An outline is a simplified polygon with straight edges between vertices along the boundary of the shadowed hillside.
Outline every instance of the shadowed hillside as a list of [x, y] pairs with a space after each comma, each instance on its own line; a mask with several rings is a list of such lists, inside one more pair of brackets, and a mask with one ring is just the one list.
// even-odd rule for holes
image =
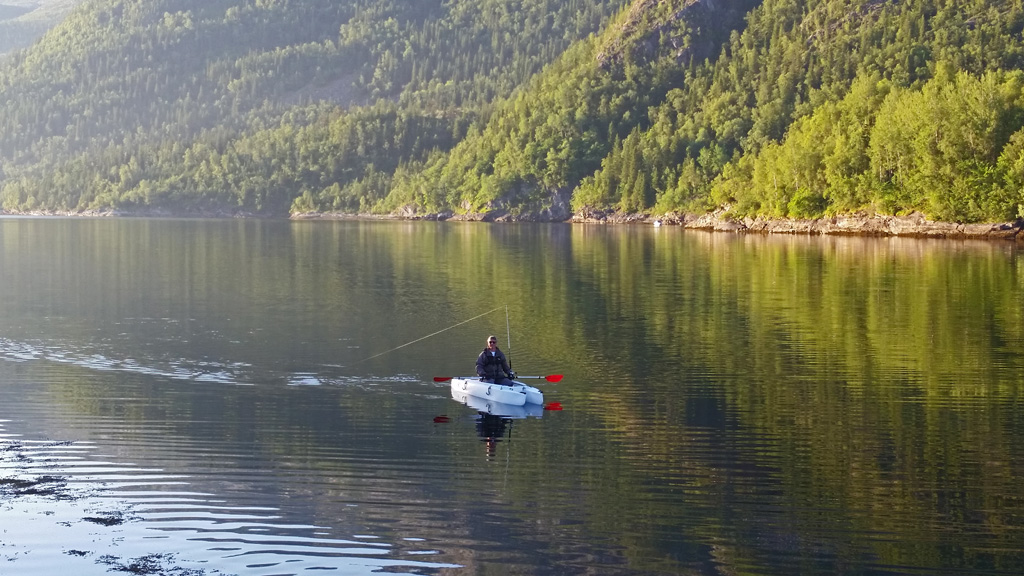
[[848, 214], [922, 214], [949, 222], [1009, 221], [1024, 215], [1024, 99], [1022, 93], [1024, 7], [1017, 1], [745, 0], [599, 1], [299, 0], [94, 0], [84, 3], [40, 42], [0, 62], [0, 199], [5, 210], [288, 215], [297, 212], [389, 213], [407, 216], [488, 214], [490, 218], [564, 220], [575, 214], [701, 214], [717, 210], [733, 217], [808, 218]]

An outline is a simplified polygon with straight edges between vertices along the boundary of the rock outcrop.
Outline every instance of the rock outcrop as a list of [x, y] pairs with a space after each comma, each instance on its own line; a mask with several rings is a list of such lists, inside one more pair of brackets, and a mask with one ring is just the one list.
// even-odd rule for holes
[[743, 233], [840, 235], [921, 237], [926, 238], [976, 238], [1024, 241], [1024, 219], [1001, 223], [977, 223], [973, 224], [930, 221], [922, 214], [917, 212], [903, 216], [856, 214], [816, 219], [798, 220], [794, 219], [732, 218], [725, 209], [702, 215], [684, 214], [674, 214], [658, 217], [632, 214], [628, 215], [591, 210], [582, 211], [573, 216], [572, 222], [607, 223], [650, 223], [658, 221], [666, 225], [676, 225], [691, 229]]

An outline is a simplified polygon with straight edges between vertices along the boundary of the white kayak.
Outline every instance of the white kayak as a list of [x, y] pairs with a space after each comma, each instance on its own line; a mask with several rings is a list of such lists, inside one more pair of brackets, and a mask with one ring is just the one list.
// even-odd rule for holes
[[515, 406], [522, 406], [527, 403], [534, 404], [543, 404], [543, 393], [537, 388], [515, 381], [513, 385], [502, 385], [482, 381], [477, 377], [456, 377], [451, 379], [451, 388], [453, 393], [460, 392], [475, 397]]
[[506, 404], [469, 395], [465, 392], [452, 389], [451, 395], [454, 399], [480, 412], [505, 418], [520, 419], [531, 417], [538, 418], [543, 417], [543, 407], [539, 404], [528, 403], [518, 406]]

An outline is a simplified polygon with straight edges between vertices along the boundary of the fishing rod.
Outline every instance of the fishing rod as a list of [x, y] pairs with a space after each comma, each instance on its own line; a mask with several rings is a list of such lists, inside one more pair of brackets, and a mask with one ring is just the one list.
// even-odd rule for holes
[[511, 349], [512, 349], [510, 333], [510, 324], [509, 322], [508, 307], [506, 303], [505, 307], [507, 334], [508, 353], [507, 356], [510, 371], [512, 371]]
[[[401, 345], [391, 349], [358, 361], [355, 364], [361, 363], [416, 343], [451, 329], [462, 325], [492, 313], [501, 309], [501, 306], [469, 319], [447, 327], [441, 330]], [[506, 316], [507, 314], [507, 304], [506, 307]]]
[[[563, 378], [563, 374], [551, 374], [553, 375], [533, 376], [522, 376], [516, 375], [515, 380], [528, 379], [543, 379], [549, 382], [555, 383], [560, 382]], [[507, 340], [508, 344], [507, 348], [506, 359], [508, 362], [510, 371], [512, 369], [510, 325], [507, 305], [505, 305], [507, 332]], [[449, 376], [434, 376], [433, 379], [436, 382], [446, 382], [450, 381], [455, 377]]]

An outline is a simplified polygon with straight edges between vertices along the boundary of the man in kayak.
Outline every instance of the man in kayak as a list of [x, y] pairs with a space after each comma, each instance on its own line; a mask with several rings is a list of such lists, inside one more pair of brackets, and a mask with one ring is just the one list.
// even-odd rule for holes
[[477, 373], [481, 380], [498, 384], [507, 385], [513, 385], [511, 379], [515, 379], [515, 374], [511, 369], [504, 354], [497, 346], [497, 340], [496, 336], [492, 335], [487, 338], [487, 346], [480, 354], [477, 359], [476, 366]]

